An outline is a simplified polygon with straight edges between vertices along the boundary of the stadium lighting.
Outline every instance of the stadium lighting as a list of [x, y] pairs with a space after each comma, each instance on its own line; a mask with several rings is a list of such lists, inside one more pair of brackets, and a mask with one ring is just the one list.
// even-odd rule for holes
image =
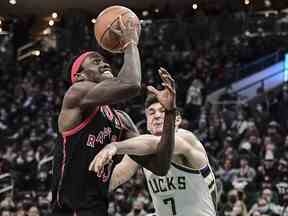
[[9, 0], [9, 2], [11, 5], [15, 5], [16, 4], [16, 0]]
[[39, 50], [35, 50], [31, 52], [33, 53], [32, 54], [36, 56], [40, 56], [41, 52]]
[[58, 17], [58, 15], [55, 11], [54, 13], [53, 11], [52, 16], [53, 19], [57, 19]]
[[250, 3], [250, 0], [244, 0], [244, 4], [247, 5], [251, 4]]
[[146, 10], [145, 9], [142, 13], [142, 14], [144, 17], [149, 15], [149, 12]]
[[265, 7], [270, 7], [271, 5], [271, 1], [269, 0], [264, 0], [264, 3]]
[[198, 6], [195, 2], [192, 6], [192, 7], [195, 11], [198, 7]]
[[44, 28], [43, 33], [45, 35], [47, 35], [51, 33], [51, 29], [49, 27], [45, 29]]
[[53, 20], [49, 20], [49, 26], [53, 26], [54, 25], [54, 21]]
[[155, 13], [159, 13], [159, 9], [157, 8], [153, 11], [155, 11]]
[[0, 26], [0, 32], [2, 32], [2, 28]]
[[95, 24], [96, 23], [96, 19], [94, 18], [90, 21]]

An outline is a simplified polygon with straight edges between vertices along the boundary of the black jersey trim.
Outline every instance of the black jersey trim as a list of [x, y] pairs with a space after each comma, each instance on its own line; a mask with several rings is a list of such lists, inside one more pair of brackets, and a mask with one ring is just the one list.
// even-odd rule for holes
[[172, 165], [176, 168], [181, 170], [187, 172], [194, 174], [200, 174], [200, 170], [196, 169], [189, 168], [182, 165], [176, 164], [175, 162], [171, 162], [171, 166]]
[[95, 117], [99, 110], [99, 107], [97, 107], [95, 111], [82, 122], [80, 124], [73, 128], [66, 131], [62, 132], [62, 135], [66, 137], [69, 136], [76, 134], [78, 132], [85, 127], [86, 127], [86, 125], [90, 123], [93, 118]]

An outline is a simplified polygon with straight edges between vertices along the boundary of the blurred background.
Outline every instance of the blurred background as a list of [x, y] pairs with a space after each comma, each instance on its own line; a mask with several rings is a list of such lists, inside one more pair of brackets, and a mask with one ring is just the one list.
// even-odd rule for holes
[[[144, 84], [152, 84], [157, 86], [160, 82], [157, 72], [159, 66], [166, 67], [176, 80], [177, 103], [183, 110], [184, 119], [182, 127], [193, 131], [204, 145], [216, 175], [219, 192], [219, 216], [226, 216], [288, 216], [288, 54], [288, 0], [196, 0], [94, 1], [90, 0], [74, 1], [1, 0], [0, 5], [0, 193], [0, 216], [49, 215], [51, 197], [50, 186], [52, 159], [51, 152], [57, 136], [55, 121], [61, 105], [61, 100], [69, 84], [63, 80], [63, 68], [69, 57], [85, 50], [99, 50], [117, 72], [122, 64], [122, 56], [111, 54], [100, 49], [94, 38], [93, 27], [98, 13], [106, 7], [117, 4], [131, 8], [141, 19], [142, 31], [139, 45], [142, 63], [143, 79]], [[110, 196], [109, 215], [118, 216], [153, 215], [154, 210], [140, 170], [134, 178]], [[126, 104], [118, 105], [129, 113], [141, 132], [145, 133], [145, 119], [143, 107], [144, 98], [143, 94]]]

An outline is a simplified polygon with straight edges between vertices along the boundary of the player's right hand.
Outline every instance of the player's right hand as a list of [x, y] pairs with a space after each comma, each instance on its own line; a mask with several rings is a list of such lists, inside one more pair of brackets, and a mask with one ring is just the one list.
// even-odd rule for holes
[[138, 44], [139, 38], [139, 36], [137, 32], [137, 28], [136, 26], [137, 24], [133, 22], [133, 18], [129, 17], [127, 20], [126, 24], [123, 23], [122, 16], [119, 16], [118, 20], [118, 24], [120, 29], [115, 29], [114, 27], [110, 26], [110, 29], [121, 38], [121, 41], [123, 45], [125, 45], [132, 42], [133, 43]]
[[101, 177], [103, 173], [105, 165], [109, 164], [112, 160], [113, 156], [117, 153], [117, 146], [114, 144], [116, 143], [111, 143], [107, 145], [94, 157], [94, 158], [92, 162], [90, 163], [89, 167], [89, 171], [91, 171], [97, 173], [98, 177]]
[[147, 89], [148, 91], [156, 96], [158, 100], [167, 111], [175, 110], [176, 108], [176, 97], [175, 82], [174, 80], [167, 70], [161, 67], [160, 67], [158, 71], [161, 78], [163, 82], [162, 85], [164, 88], [164, 90], [158, 90], [156, 89], [152, 86], [147, 86]]

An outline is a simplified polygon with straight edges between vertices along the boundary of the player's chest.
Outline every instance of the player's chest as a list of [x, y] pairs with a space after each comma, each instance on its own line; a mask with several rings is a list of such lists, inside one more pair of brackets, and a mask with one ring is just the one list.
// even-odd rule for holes
[[96, 118], [95, 118], [90, 126], [90, 128], [89, 132], [85, 135], [85, 144], [87, 148], [93, 149], [98, 148], [96, 149], [101, 149], [106, 145], [112, 142], [114, 142], [119, 141], [121, 136], [122, 130], [121, 123], [117, 115], [112, 110], [107, 108], [108, 107], [101, 107], [100, 111]]

